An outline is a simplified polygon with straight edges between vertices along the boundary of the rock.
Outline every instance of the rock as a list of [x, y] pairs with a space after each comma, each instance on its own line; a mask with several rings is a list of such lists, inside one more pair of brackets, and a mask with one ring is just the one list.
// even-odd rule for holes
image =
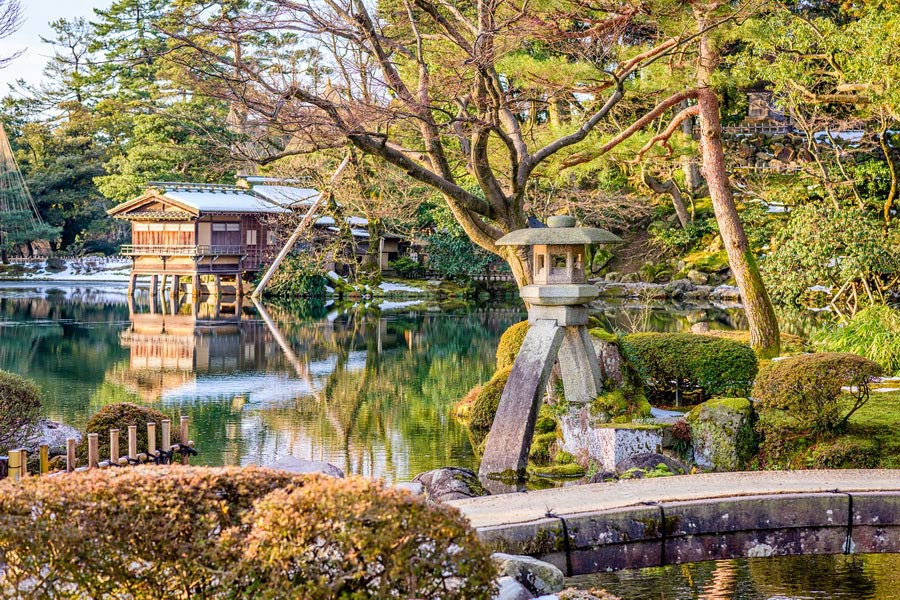
[[559, 600], [620, 600], [619, 598], [603, 590], [593, 590], [590, 592], [570, 588], [559, 593], [556, 597]]
[[670, 282], [665, 285], [665, 289], [669, 296], [673, 298], [680, 298], [686, 293], [693, 291], [695, 288], [694, 284], [688, 279], [679, 279]]
[[512, 577], [505, 576], [497, 579], [498, 590], [494, 597], [494, 600], [532, 600], [534, 597], [522, 584]]
[[795, 150], [791, 147], [787, 146], [775, 153], [777, 159], [784, 163], [788, 163], [792, 162], [796, 155]]
[[72, 438], [76, 440], [76, 444], [81, 442], [83, 435], [80, 431], [73, 427], [65, 424], [48, 419], [40, 419], [38, 422], [36, 435], [21, 446], [27, 449], [29, 455], [34, 455], [38, 453], [40, 445], [45, 444], [49, 446], [49, 456], [66, 455], [66, 443], [67, 439]]
[[589, 479], [588, 483], [599, 483], [610, 482], [618, 480], [618, 477], [615, 472], [609, 471], [602, 471], [595, 474]]
[[640, 275], [637, 273], [628, 273], [621, 276], [620, 281], [626, 283], [636, 283], [640, 282]]
[[614, 271], [610, 271], [604, 276], [604, 280], [610, 282], [618, 282], [622, 275], [620, 272]]
[[703, 321], [703, 322], [694, 323], [691, 327], [691, 332], [697, 334], [704, 334], [710, 332], [710, 327], [708, 322]]
[[496, 553], [491, 556], [496, 564], [501, 575], [512, 577], [526, 587], [528, 591], [535, 595], [541, 595], [557, 593], [563, 589], [565, 576], [561, 570], [554, 565], [525, 555], [515, 555]]
[[616, 464], [616, 472], [620, 475], [622, 475], [630, 470], [635, 469], [631, 476], [633, 478], [642, 478], [644, 473], [655, 470], [658, 465], [663, 464], [674, 474], [684, 474], [688, 473], [689, 469], [679, 461], [657, 453], [644, 453], [634, 455], [623, 460]]
[[698, 270], [690, 269], [686, 275], [687, 279], [694, 285], [703, 285], [707, 283], [709, 278], [708, 274]]
[[754, 429], [756, 417], [751, 401], [745, 398], [721, 398], [707, 401], [695, 407], [688, 415], [686, 419], [690, 425], [694, 451], [694, 459], [698, 466], [726, 471], [732, 471], [744, 468], [755, 453], [757, 445], [757, 437]]
[[625, 360], [620, 351], [618, 345], [610, 341], [602, 339], [592, 335], [591, 338], [593, 347], [598, 360], [603, 381], [609, 382], [613, 383], [614, 388], [619, 388], [623, 386], [625, 382]]
[[709, 296], [711, 300], [720, 301], [740, 301], [740, 293], [737, 287], [726, 285], [720, 285], [712, 290]]
[[609, 471], [618, 470], [617, 465], [630, 457], [643, 454], [659, 452], [663, 446], [663, 428], [657, 425], [615, 424], [598, 424], [589, 404], [574, 410], [571, 405], [569, 413], [559, 418], [558, 423], [562, 438], [559, 444], [562, 449], [576, 457], [584, 464], [592, 462], [602, 469]]
[[416, 476], [412, 481], [419, 483], [423, 486], [426, 499], [428, 503], [439, 503], [447, 501], [489, 495], [474, 472], [467, 469], [452, 467], [445, 467], [422, 473]]
[[319, 473], [339, 478], [345, 478], [344, 472], [338, 467], [326, 462], [302, 459], [294, 456], [288, 455], [280, 459], [273, 464], [268, 466], [275, 469], [282, 470], [294, 473], [305, 474]]
[[396, 483], [393, 487], [397, 489], [405, 490], [414, 496], [424, 495], [425, 491], [424, 486], [419, 482], [413, 481], [408, 482], [402, 482]]

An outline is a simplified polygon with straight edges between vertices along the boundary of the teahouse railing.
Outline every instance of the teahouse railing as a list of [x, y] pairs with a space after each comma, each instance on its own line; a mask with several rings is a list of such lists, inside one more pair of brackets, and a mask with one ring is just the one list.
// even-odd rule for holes
[[[160, 422], [160, 448], [156, 446], [156, 422], [147, 423], [147, 448], [142, 452], [138, 452], [137, 433], [137, 425], [129, 426], [127, 432], [127, 456], [120, 456], [120, 429], [109, 429], [110, 450], [108, 459], [100, 461], [99, 452], [99, 433], [87, 433], [87, 464], [80, 467], [77, 463], [76, 446], [77, 442], [73, 437], [66, 440], [66, 466], [64, 470], [50, 472], [49, 446], [45, 444], [39, 447], [39, 465], [37, 474], [42, 475], [49, 474], [54, 475], [66, 472], [81, 472], [96, 468], [124, 467], [145, 464], [174, 464], [177, 458], [184, 465], [189, 464], [189, 457], [198, 453], [194, 449], [194, 441], [189, 439], [189, 416], [180, 417], [179, 443], [172, 444], [171, 420], [165, 419]], [[9, 451], [9, 456], [0, 456], [0, 480], [8, 477], [16, 480], [28, 476], [28, 457], [26, 448]]]
[[121, 247], [121, 253], [128, 256], [139, 255], [180, 256], [210, 256], [243, 255], [247, 253], [246, 246], [240, 245], [156, 245], [126, 244]]

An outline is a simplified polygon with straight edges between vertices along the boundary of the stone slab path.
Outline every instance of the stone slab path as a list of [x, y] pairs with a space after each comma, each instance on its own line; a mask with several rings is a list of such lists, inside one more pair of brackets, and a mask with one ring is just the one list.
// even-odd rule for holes
[[460, 510], [475, 528], [493, 527], [534, 521], [545, 517], [547, 512], [569, 515], [633, 506], [648, 502], [670, 502], [759, 495], [828, 492], [900, 491], [900, 470], [806, 470], [802, 471], [779, 471], [716, 473], [666, 477], [572, 486], [521, 493], [502, 494], [447, 502]]

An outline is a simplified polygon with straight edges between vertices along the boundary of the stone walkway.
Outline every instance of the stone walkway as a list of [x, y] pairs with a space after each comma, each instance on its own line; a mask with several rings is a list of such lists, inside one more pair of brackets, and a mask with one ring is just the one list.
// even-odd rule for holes
[[667, 477], [573, 486], [522, 493], [496, 495], [448, 502], [462, 511], [474, 527], [481, 528], [531, 522], [545, 517], [547, 512], [562, 513], [569, 515], [633, 506], [648, 502], [667, 502], [778, 494], [830, 492], [900, 491], [900, 470], [806, 470], [802, 471], [781, 471], [718, 473]]

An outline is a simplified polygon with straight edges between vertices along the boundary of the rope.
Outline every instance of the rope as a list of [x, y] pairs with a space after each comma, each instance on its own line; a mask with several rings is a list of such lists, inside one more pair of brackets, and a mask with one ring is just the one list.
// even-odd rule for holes
[[566, 577], [572, 577], [573, 571], [571, 557], [571, 551], [569, 534], [567, 524], [563, 517], [553, 512], [552, 509], [548, 509], [545, 515], [546, 517], [559, 519], [562, 528], [564, 548], [566, 559]]

